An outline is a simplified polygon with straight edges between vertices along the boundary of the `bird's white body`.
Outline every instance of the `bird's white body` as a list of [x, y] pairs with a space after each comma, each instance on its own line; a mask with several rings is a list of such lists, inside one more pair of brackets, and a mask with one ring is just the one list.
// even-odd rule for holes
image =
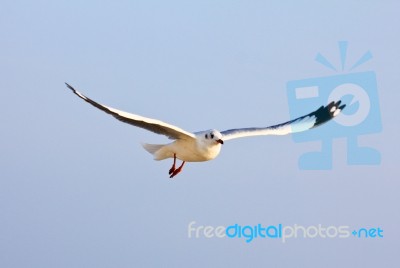
[[[221, 148], [221, 143], [216, 141], [222, 136], [217, 130], [212, 130], [196, 133], [196, 139], [178, 139], [171, 143], [167, 144], [160, 145], [156, 144], [142, 144], [145, 149], [150, 153], [153, 154], [155, 160], [162, 160], [175, 157], [183, 161], [190, 162], [201, 162], [211, 160], [215, 158], [219, 155]], [[206, 139], [204, 135], [208, 133], [212, 134], [217, 138], [211, 139]]]

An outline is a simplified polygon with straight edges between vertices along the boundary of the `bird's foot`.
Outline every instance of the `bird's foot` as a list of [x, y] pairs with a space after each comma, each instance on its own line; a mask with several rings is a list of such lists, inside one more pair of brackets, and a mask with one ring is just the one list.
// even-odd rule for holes
[[176, 168], [174, 164], [170, 169], [169, 171], [169, 175], [173, 174], [176, 170]]
[[170, 176], [170, 178], [172, 178], [177, 175], [177, 174], [181, 172], [181, 170], [183, 169], [179, 168], [175, 170], [174, 170]]
[[171, 173], [173, 174], [170, 174], [170, 178], [172, 178], [181, 172], [183, 167], [185, 163], [185, 161], [183, 161], [180, 167], [176, 169]]
[[171, 175], [172, 177], [172, 175], [176, 170], [176, 154], [174, 154], [174, 161], [172, 166], [170, 170], [169, 171], [169, 175]]

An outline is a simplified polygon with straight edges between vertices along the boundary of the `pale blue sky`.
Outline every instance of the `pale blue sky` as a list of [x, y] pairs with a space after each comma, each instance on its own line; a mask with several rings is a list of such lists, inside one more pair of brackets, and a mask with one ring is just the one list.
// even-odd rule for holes
[[[400, 44], [398, 12], [400, 5], [397, 1], [336, 1], [332, 3], [315, 1], [152, 1], [2, 1], [0, 6], [0, 99], [2, 124], [0, 138], [0, 267], [318, 267], [397, 267], [400, 235], [398, 150], [398, 117]], [[204, 163], [188, 163], [182, 174], [171, 180], [166, 176], [172, 161], [155, 162], [140, 146], [140, 142], [169, 142], [166, 138], [121, 123], [81, 101], [66, 89], [63, 82], [68, 82], [99, 102], [131, 112], [167, 121], [190, 131], [266, 125], [283, 122], [290, 117], [285, 85], [290, 80], [333, 75], [332, 71], [315, 62], [315, 55], [320, 52], [339, 65], [337, 41], [349, 41], [348, 60], [353, 62], [369, 49], [374, 57], [357, 71], [374, 71], [377, 77], [383, 132], [360, 138], [360, 143], [374, 147], [382, 153], [381, 166], [347, 166], [346, 161], [346, 139], [334, 141], [333, 169], [326, 171], [303, 171], [298, 169], [298, 158], [302, 153], [318, 149], [318, 143], [295, 143], [291, 137], [263, 137], [227, 142], [217, 160]], [[187, 227], [192, 220], [201, 225], [259, 224], [348, 225], [356, 227], [382, 227], [385, 235], [383, 239], [297, 239], [284, 244], [278, 241], [256, 240], [249, 244], [239, 239], [187, 239]]]

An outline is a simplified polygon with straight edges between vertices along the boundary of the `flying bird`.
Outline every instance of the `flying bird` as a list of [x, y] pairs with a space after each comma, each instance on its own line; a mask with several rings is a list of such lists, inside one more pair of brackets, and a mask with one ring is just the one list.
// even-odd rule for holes
[[[152, 154], [155, 160], [163, 160], [169, 158], [173, 158], [173, 164], [169, 171], [170, 178], [174, 177], [181, 172], [186, 162], [199, 162], [212, 160], [218, 156], [222, 145], [227, 141], [232, 139], [255, 136], [266, 135], [284, 135], [308, 130], [314, 128], [323, 124], [335, 117], [345, 108], [345, 104], [340, 105], [342, 101], [332, 102], [308, 114], [287, 122], [267, 127], [257, 127], [232, 129], [221, 131], [213, 129], [191, 133], [173, 125], [158, 120], [137, 115], [118, 110], [98, 103], [87, 97], [79, 92], [69, 84], [65, 83], [68, 88], [76, 95], [93, 106], [111, 115], [122, 122], [145, 129], [152, 132], [166, 136], [174, 141], [167, 144], [142, 144], [145, 150]], [[177, 169], [176, 164], [178, 158], [183, 162]]]

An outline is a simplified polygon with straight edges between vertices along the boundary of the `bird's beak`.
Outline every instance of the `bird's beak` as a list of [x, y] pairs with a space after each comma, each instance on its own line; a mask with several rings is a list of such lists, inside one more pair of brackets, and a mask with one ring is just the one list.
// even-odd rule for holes
[[218, 139], [217, 141], [216, 139], [216, 142], [222, 144], [220, 145], [224, 144], [223, 140], [222, 139]]

